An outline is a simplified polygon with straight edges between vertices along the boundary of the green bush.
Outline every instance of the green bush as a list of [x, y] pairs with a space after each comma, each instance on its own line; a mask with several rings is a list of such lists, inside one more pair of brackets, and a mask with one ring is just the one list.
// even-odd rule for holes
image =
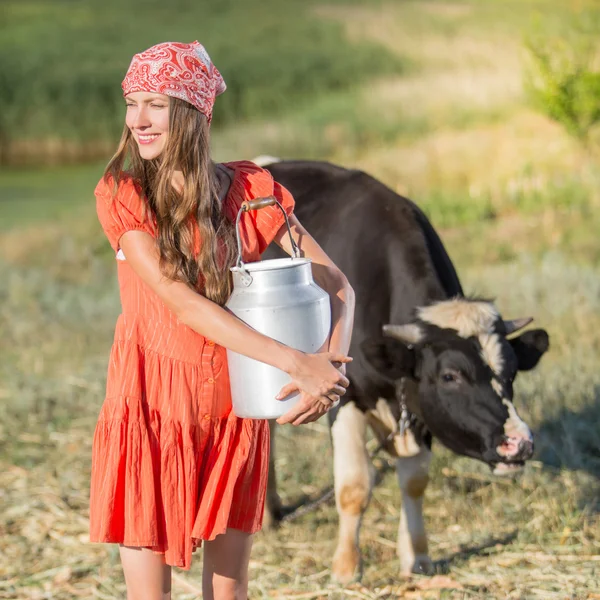
[[530, 39], [525, 43], [530, 59], [530, 65], [526, 72], [526, 90], [531, 101], [538, 110], [563, 126], [568, 133], [587, 145], [595, 128], [600, 122], [600, 73], [597, 69], [597, 59], [598, 51], [595, 39], [591, 40], [584, 32], [579, 31], [552, 39]]

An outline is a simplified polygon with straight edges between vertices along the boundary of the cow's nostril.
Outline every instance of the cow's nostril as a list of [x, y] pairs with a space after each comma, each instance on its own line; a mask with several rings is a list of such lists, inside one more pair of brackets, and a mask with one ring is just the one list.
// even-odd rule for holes
[[520, 460], [526, 460], [530, 459], [533, 455], [534, 446], [532, 441], [527, 439], [522, 439], [519, 443], [519, 448], [518, 455]]
[[531, 439], [523, 438], [505, 438], [497, 448], [498, 454], [503, 457], [505, 461], [511, 462], [516, 461], [525, 461], [532, 457], [533, 453], [533, 443]]

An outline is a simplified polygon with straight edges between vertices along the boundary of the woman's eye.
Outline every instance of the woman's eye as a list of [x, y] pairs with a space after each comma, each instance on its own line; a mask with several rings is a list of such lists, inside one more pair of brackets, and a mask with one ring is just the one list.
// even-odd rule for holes
[[165, 108], [165, 105], [155, 104], [151, 104], [150, 106], [154, 108]]

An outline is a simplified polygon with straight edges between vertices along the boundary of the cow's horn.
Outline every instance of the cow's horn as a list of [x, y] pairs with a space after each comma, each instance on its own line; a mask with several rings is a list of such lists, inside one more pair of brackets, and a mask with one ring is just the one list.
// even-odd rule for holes
[[533, 321], [533, 317], [527, 317], [513, 320], [505, 320], [504, 324], [506, 331], [506, 335], [511, 334], [523, 328]]
[[415, 324], [410, 323], [402, 325], [387, 324], [383, 326], [383, 333], [387, 336], [401, 341], [409, 345], [413, 345], [419, 342], [422, 337], [422, 333], [420, 327]]

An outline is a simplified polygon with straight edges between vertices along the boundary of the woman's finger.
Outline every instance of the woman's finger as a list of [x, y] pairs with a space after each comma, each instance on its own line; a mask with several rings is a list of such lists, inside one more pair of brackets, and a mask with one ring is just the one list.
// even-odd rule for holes
[[313, 413], [311, 412], [305, 412], [307, 413], [303, 413], [296, 418], [292, 423], [293, 426], [297, 426], [308, 423], [313, 421]]
[[332, 400], [326, 396], [322, 396], [317, 398], [313, 397], [305, 397], [289, 411], [277, 419], [277, 424], [288, 424], [297, 425], [314, 421], [321, 417], [324, 414], [334, 405]]
[[339, 400], [339, 396], [333, 393], [328, 393], [328, 394], [320, 397], [319, 400], [319, 404], [327, 408], [328, 409], [332, 407], [335, 403], [337, 398], [337, 400]]
[[340, 401], [340, 396], [338, 395], [330, 395], [327, 397], [331, 400], [332, 404], [332, 408], [338, 405]]
[[342, 354], [329, 352], [327, 353], [326, 353], [328, 360], [333, 363], [347, 363], [352, 362], [353, 358]]
[[282, 387], [280, 391], [275, 398], [278, 400], [282, 400], [294, 392], [301, 390], [296, 382], [291, 382]]
[[327, 412], [327, 410], [311, 409], [300, 415], [297, 419], [292, 422], [292, 425], [297, 426], [308, 423], [313, 422], [317, 420]]
[[340, 373], [340, 375], [337, 382], [336, 381], [337, 385], [344, 386], [342, 387], [347, 388], [348, 387], [350, 382], [349, 381], [347, 377]]
[[340, 385], [334, 385], [330, 390], [327, 395], [329, 396], [333, 395], [342, 396], [346, 393], [347, 389], [344, 387]]
[[302, 414], [308, 410], [309, 406], [307, 403], [302, 400], [299, 402], [286, 413], [277, 419], [276, 422], [279, 424], [283, 424], [292, 423], [296, 419]]

